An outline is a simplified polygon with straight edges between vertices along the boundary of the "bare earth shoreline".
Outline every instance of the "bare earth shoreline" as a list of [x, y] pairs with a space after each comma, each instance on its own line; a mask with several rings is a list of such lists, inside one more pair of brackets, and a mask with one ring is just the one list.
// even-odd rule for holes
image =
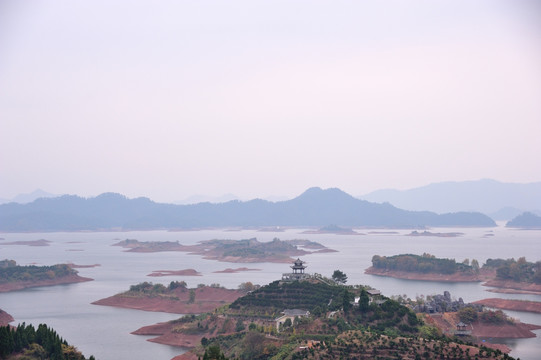
[[44, 280], [38, 281], [20, 281], [14, 282], [0, 283], [0, 292], [5, 292], [21, 290], [28, 288], [34, 287], [49, 286], [69, 284], [91, 281], [93, 281], [93, 279], [80, 276], [76, 274], [72, 274], [74, 275], [69, 275], [58, 278]]
[[174, 297], [154, 296], [147, 296], [143, 295], [137, 296], [131, 296], [127, 294], [119, 294], [93, 302], [94, 305], [100, 305], [134, 309], [147, 311], [162, 312], [181, 314], [197, 314], [211, 311], [220, 306], [231, 303], [239, 297], [245, 294], [243, 291], [209, 287], [203, 287], [195, 289], [195, 301], [189, 304], [189, 291], [186, 289], [176, 289], [169, 295], [174, 295]]
[[410, 272], [373, 268], [375, 267], [370, 267], [365, 270], [366, 274], [391, 277], [396, 278], [410, 280], [432, 281], [447, 282], [479, 282], [488, 280], [492, 278], [493, 272], [484, 272], [482, 271], [478, 274], [469, 274], [459, 273], [449, 274], [427, 273]]
[[541, 285], [535, 284], [494, 279], [496, 275], [495, 271], [482, 269], [479, 274], [464, 274], [460, 273], [450, 274], [422, 273], [390, 270], [384, 269], [379, 269], [372, 267], [365, 269], [366, 274], [381, 276], [385, 276], [402, 279], [411, 280], [431, 281], [450, 282], [479, 282], [484, 281], [483, 286], [492, 287], [497, 289], [488, 289], [487, 291], [498, 293], [507, 293], [526, 294], [541, 295]]
[[0, 310], [0, 326], [5, 326], [9, 325], [9, 323], [14, 321], [14, 318], [9, 314], [1, 309]]

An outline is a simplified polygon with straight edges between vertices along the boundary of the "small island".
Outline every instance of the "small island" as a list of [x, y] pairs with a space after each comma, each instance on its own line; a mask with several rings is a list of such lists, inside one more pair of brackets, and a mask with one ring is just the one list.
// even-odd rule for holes
[[424, 236], [431, 237], [456, 237], [464, 235], [462, 234], [464, 233], [457, 232], [439, 233], [435, 233], [427, 231], [420, 232], [418, 231], [412, 231], [411, 233], [406, 235], [407, 236], [411, 236], [420, 237]]
[[326, 226], [317, 230], [308, 230], [301, 233], [306, 234], [325, 234], [346, 235], [364, 235], [364, 234], [357, 232], [352, 229], [348, 228], [344, 228], [333, 224]]
[[148, 311], [156, 311], [181, 314], [196, 314], [211, 311], [220, 306], [232, 302], [247, 292], [240, 290], [231, 290], [223, 288], [216, 284], [209, 286], [202, 285], [192, 289], [188, 289], [185, 281], [172, 281], [168, 286], [146, 282], [131, 286], [128, 291], [113, 296], [93, 302], [94, 305], [100, 305], [134, 309]]
[[480, 270], [478, 261], [474, 259], [471, 262], [467, 259], [460, 264], [453, 259], [447, 259], [437, 258], [433, 255], [425, 253], [423, 255], [405, 254], [390, 256], [384, 256], [374, 255], [372, 259], [372, 266], [364, 271], [368, 274], [393, 277], [402, 279], [435, 281], [454, 282], [476, 282], [486, 280], [492, 277], [495, 271], [491, 269]]
[[518, 228], [525, 229], [541, 229], [541, 217], [533, 213], [529, 212], [525, 212], [511, 220], [512, 221], [507, 222], [506, 227]]
[[50, 246], [51, 241], [43, 239], [38, 239], [40, 240], [30, 240], [26, 241], [20, 240], [22, 241], [6, 242], [2, 243], [2, 245], [15, 245], [30, 246], [37, 247], [46, 246]]
[[259, 242], [256, 238], [242, 240], [212, 240], [202, 241], [195, 245], [183, 245], [177, 242], [141, 242], [137, 240], [128, 239], [113, 244], [113, 246], [120, 246], [125, 248], [130, 252], [146, 252], [177, 251], [186, 252], [199, 255], [206, 259], [237, 263], [249, 263], [268, 262], [283, 263], [290, 262], [294, 256], [300, 256], [312, 253], [328, 252], [333, 251], [318, 243], [306, 240], [282, 240], [275, 238], [269, 242]]
[[185, 269], [181, 270], [156, 270], [146, 276], [153, 277], [176, 276], [202, 276], [202, 274], [194, 269]]
[[462, 262], [457, 262], [453, 259], [446, 259], [438, 258], [425, 252], [422, 256], [410, 254], [404, 254], [392, 256], [384, 256], [374, 255], [372, 259], [372, 266], [364, 271], [368, 274], [393, 277], [402, 279], [434, 281], [461, 282], [471, 282], [484, 281], [483, 286], [498, 288], [487, 290], [492, 292], [513, 293], [520, 293], [541, 295], [541, 262], [529, 262], [523, 257], [517, 259], [487, 259], [486, 263], [481, 267], [476, 259], [466, 259]]
[[21, 266], [17, 265], [15, 260], [0, 260], [0, 292], [5, 292], [18, 290], [33, 287], [59, 285], [62, 284], [69, 284], [90, 281], [93, 279], [79, 276], [77, 271], [67, 264], [58, 264], [50, 266], [37, 266], [33, 265], [25, 266]]

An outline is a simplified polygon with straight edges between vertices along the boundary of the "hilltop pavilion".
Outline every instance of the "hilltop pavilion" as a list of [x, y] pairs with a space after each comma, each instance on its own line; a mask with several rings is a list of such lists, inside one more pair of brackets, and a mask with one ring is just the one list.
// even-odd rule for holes
[[282, 274], [282, 281], [298, 281], [307, 279], [311, 278], [311, 275], [304, 272], [307, 266], [306, 266], [304, 261], [303, 261], [298, 258], [298, 259], [294, 261], [294, 263], [291, 267], [293, 271], [292, 273], [286, 273]]

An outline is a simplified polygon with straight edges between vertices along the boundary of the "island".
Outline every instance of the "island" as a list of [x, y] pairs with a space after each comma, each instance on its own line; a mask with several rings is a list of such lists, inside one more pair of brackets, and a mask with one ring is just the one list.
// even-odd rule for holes
[[198, 272], [194, 269], [185, 269], [181, 270], [156, 270], [146, 276], [153, 277], [176, 276], [202, 276], [202, 274]]
[[89, 278], [79, 276], [77, 271], [67, 264], [58, 264], [50, 266], [38, 266], [34, 265], [24, 266], [17, 265], [15, 260], [0, 260], [0, 292], [5, 292], [25, 289], [25, 288], [66, 284], [79, 283], [94, 280]]
[[326, 234], [347, 235], [364, 235], [364, 234], [357, 232], [352, 229], [348, 228], [345, 228], [332, 224], [321, 228], [317, 230], [307, 230], [301, 233], [306, 234]]
[[372, 259], [372, 266], [365, 270], [367, 274], [393, 277], [402, 279], [434, 281], [461, 282], [473, 282], [484, 281], [483, 286], [498, 288], [487, 290], [492, 292], [515, 293], [521, 293], [541, 295], [541, 262], [529, 262], [523, 257], [517, 259], [487, 259], [486, 263], [481, 267], [476, 259], [466, 259], [462, 262], [457, 262], [453, 259], [446, 259], [438, 258], [425, 252], [423, 255], [405, 254], [390, 256], [384, 256], [374, 255]]
[[40, 240], [34, 240], [22, 241], [24, 240], [19, 241], [9, 242], [3, 242], [2, 245], [13, 245], [32, 246], [37, 247], [46, 246], [50, 246], [51, 241], [43, 239], [38, 239]]
[[462, 234], [464, 233], [457, 232], [437, 233], [435, 233], [427, 231], [420, 232], [415, 230], [405, 236], [414, 236], [418, 237], [422, 236], [435, 237], [456, 237], [464, 235]]
[[485, 269], [481, 270], [477, 260], [473, 259], [470, 264], [469, 260], [459, 263], [452, 259], [447, 259], [437, 258], [433, 255], [426, 253], [422, 255], [408, 254], [404, 254], [392, 256], [384, 256], [374, 255], [372, 259], [372, 266], [364, 271], [367, 274], [393, 277], [402, 279], [434, 281], [453, 282], [475, 282], [487, 280], [493, 277], [495, 270], [491, 269]]
[[527, 229], [541, 229], [541, 217], [533, 213], [529, 212], [525, 212], [511, 220], [512, 221], [507, 222], [506, 227], [518, 228]]
[[201, 286], [192, 289], [188, 289], [185, 281], [172, 281], [168, 286], [146, 282], [131, 286], [128, 291], [113, 296], [93, 302], [92, 304], [150, 311], [156, 311], [181, 314], [197, 314], [211, 311], [218, 307], [231, 302], [246, 293], [246, 291], [226, 289], [218, 285], [206, 286]]
[[291, 261], [293, 256], [300, 256], [312, 253], [330, 252], [335, 250], [329, 249], [318, 243], [307, 240], [282, 240], [275, 238], [269, 242], [260, 242], [254, 238], [242, 240], [212, 240], [202, 241], [195, 245], [183, 245], [177, 242], [166, 241], [164, 242], [141, 242], [137, 240], [129, 239], [118, 242], [112, 245], [124, 247], [130, 252], [146, 252], [177, 251], [186, 252], [199, 255], [206, 259], [237, 263], [252, 263], [265, 262], [286, 263]]

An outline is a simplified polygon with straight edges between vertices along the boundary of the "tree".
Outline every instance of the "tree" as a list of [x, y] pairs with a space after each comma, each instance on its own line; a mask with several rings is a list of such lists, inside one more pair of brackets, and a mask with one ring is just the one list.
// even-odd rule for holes
[[463, 308], [458, 311], [458, 315], [461, 321], [465, 323], [470, 324], [476, 321], [478, 317], [478, 314], [476, 310], [472, 307], [467, 306]]
[[476, 259], [472, 259], [471, 261], [471, 265], [474, 271], [474, 272], [478, 273], [480, 268], [478, 261]]
[[190, 304], [195, 302], [195, 300], [196, 294], [194, 289], [190, 289], [189, 294], [189, 299], [188, 303], [190, 303]]
[[359, 309], [360, 311], [364, 311], [368, 310], [369, 306], [369, 300], [370, 300], [367, 292], [363, 289], [361, 292], [359, 300]]
[[332, 278], [336, 283], [345, 284], [347, 281], [347, 275], [341, 271], [339, 270], [335, 270], [332, 276]]
[[254, 291], [256, 288], [254, 284], [250, 282], [242, 282], [238, 287], [239, 290], [247, 291]]
[[289, 327], [293, 326], [292, 325], [292, 322], [290, 318], [288, 318], [284, 321], [283, 326], [284, 328]]

